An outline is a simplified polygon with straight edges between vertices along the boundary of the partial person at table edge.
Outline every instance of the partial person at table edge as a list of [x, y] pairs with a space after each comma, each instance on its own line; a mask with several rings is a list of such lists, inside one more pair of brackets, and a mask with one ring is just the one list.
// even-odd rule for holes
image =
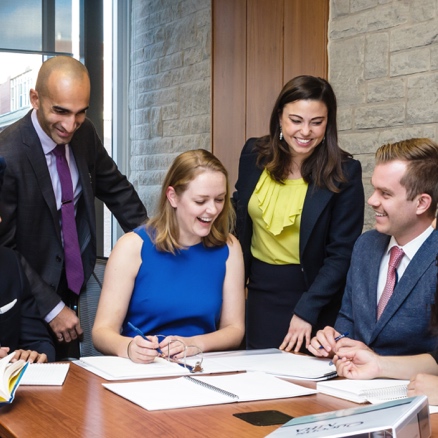
[[[45, 323], [40, 316], [34, 298], [31, 293], [28, 281], [25, 275], [18, 256], [13, 250], [0, 245], [0, 359], [13, 352], [15, 353], [12, 362], [21, 359], [31, 362], [42, 363], [55, 360], [55, 349]], [[6, 166], [4, 158], [0, 156], [0, 193], [3, 185], [3, 178]]]

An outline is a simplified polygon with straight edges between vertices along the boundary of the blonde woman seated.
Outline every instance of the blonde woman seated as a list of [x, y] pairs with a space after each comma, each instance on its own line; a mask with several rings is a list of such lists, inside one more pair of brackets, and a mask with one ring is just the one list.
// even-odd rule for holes
[[[219, 160], [209, 152], [201, 149], [182, 153], [175, 159], [166, 176], [162, 188], [157, 215], [144, 225], [125, 235], [118, 241], [108, 261], [101, 295], [92, 334], [95, 347], [105, 354], [131, 358], [135, 363], [150, 363], [159, 355], [179, 358], [202, 351], [233, 349], [240, 345], [244, 334], [244, 286], [243, 261], [240, 243], [229, 233], [234, 216], [230, 200], [227, 172]], [[144, 336], [139, 335], [131, 326], [137, 327]]]

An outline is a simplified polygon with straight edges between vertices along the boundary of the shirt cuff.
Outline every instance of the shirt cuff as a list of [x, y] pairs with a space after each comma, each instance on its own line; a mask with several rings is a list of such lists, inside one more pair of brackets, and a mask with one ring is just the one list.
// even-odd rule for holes
[[60, 301], [57, 306], [45, 316], [45, 318], [44, 318], [47, 323], [50, 323], [62, 310], [65, 306], [65, 304], [61, 301]]

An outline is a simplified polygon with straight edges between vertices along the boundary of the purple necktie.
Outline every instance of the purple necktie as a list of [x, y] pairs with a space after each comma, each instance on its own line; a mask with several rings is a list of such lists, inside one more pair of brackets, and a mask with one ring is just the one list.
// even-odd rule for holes
[[384, 290], [378, 304], [377, 311], [377, 319], [379, 319], [391, 296], [393, 292], [396, 282], [396, 271], [404, 255], [403, 250], [397, 246], [393, 246], [390, 251], [390, 261], [389, 259], [387, 278]]
[[62, 193], [61, 209], [62, 225], [62, 230], [64, 243], [65, 263], [65, 268], [68, 288], [75, 293], [79, 295], [84, 279], [84, 275], [75, 218], [75, 211], [72, 180], [69, 167], [65, 155], [65, 144], [60, 144], [52, 151], [56, 157], [56, 163], [58, 174], [60, 180]]

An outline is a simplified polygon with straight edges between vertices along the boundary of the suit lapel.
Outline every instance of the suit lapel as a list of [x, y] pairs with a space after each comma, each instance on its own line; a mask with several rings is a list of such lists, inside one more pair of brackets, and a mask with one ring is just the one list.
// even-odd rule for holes
[[[81, 246], [81, 251], [82, 253], [88, 244], [91, 238], [95, 239], [96, 230], [95, 227], [96, 219], [95, 221], [94, 196], [91, 180], [92, 177], [88, 170], [87, 155], [80, 149], [84, 146], [76, 142], [74, 136], [70, 144], [71, 150], [74, 156], [82, 188], [82, 202], [78, 205], [83, 205], [85, 210], [82, 215], [79, 207], [77, 221], [79, 242]], [[85, 214], [86, 218], [82, 216]]]
[[30, 165], [33, 169], [38, 185], [51, 213], [55, 228], [57, 232], [60, 240], [61, 237], [61, 232], [55, 197], [52, 183], [45, 156], [40, 142], [31, 122], [30, 113], [25, 118], [22, 137], [24, 145], [25, 152], [29, 161]]
[[302, 257], [312, 232], [318, 221], [321, 215], [331, 198], [335, 194], [327, 189], [322, 189], [317, 187], [311, 182], [308, 187], [308, 188], [303, 207], [300, 229], [300, 256]]
[[[365, 328], [366, 338], [364, 342], [368, 345], [372, 342], [379, 330], [378, 325], [381, 324], [382, 317], [376, 325], [377, 306], [377, 293], [380, 264], [383, 256], [387, 248], [390, 238], [389, 236], [376, 232], [375, 237], [369, 244], [362, 255], [363, 259], [357, 266], [360, 271], [359, 275], [365, 279], [365, 289], [360, 297], [361, 301], [361, 305], [365, 307], [365, 311], [363, 311], [363, 321], [360, 322], [360, 325]], [[372, 253], [377, 255], [372, 257], [368, 255]]]
[[418, 281], [424, 274], [434, 261], [434, 255], [436, 255], [437, 239], [437, 233], [435, 230], [423, 244], [417, 252], [407, 267], [403, 275], [398, 282], [390, 299], [381, 317], [377, 322], [371, 338], [370, 343], [374, 341], [375, 339], [385, 326], [393, 317], [397, 311], [403, 304], [405, 300], [415, 287]]

